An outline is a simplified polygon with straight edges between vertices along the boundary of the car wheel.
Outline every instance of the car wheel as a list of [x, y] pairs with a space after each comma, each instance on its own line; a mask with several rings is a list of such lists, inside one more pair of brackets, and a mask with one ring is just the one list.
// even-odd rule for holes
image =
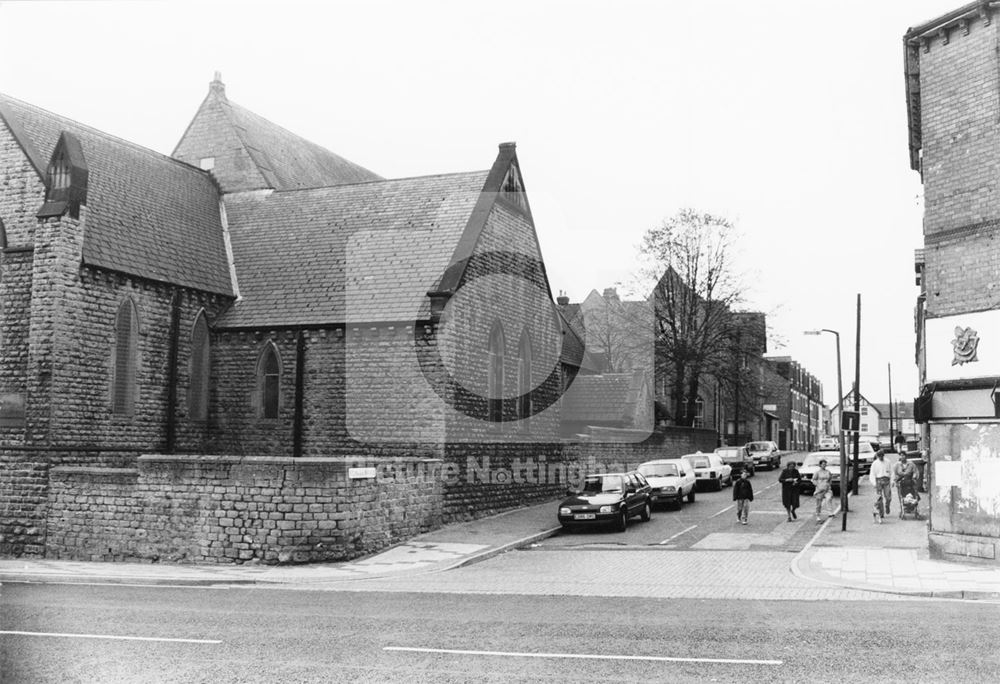
[[688, 503], [694, 503], [696, 498], [696, 494], [695, 489], [693, 486], [687, 496], [687, 499]]
[[619, 511], [619, 516], [617, 520], [615, 525], [615, 529], [620, 532], [624, 532], [626, 530], [628, 523], [628, 515], [626, 510], [624, 507]]
[[649, 501], [646, 501], [644, 504], [641, 515], [641, 519], [644, 523], [650, 521], [651, 517], [651, 505]]
[[721, 491], [723, 488], [723, 480], [721, 476], [720, 477], [717, 481], [716, 480], [715, 487], [716, 491]]

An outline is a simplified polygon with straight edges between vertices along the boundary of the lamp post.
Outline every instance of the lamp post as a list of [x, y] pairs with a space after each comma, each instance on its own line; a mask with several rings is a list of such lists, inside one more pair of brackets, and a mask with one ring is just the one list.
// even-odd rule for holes
[[829, 329], [803, 331], [807, 335], [820, 335], [824, 332], [833, 334], [836, 339], [837, 363], [838, 402], [841, 406], [838, 416], [840, 424], [838, 431], [839, 438], [840, 474], [840, 491], [842, 518], [842, 531], [846, 531], [847, 511], [847, 484], [846, 476], [847, 468], [843, 429], [843, 399], [841, 363], [840, 342], [839, 332]]

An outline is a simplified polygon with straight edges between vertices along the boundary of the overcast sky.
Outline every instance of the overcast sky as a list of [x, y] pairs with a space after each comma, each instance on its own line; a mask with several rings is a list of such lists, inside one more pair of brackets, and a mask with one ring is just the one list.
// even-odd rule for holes
[[861, 392], [873, 402], [888, 401], [888, 365], [892, 366], [893, 398], [909, 400], [918, 392], [914, 354], [914, 249], [922, 246], [922, 187], [908, 163], [902, 36], [907, 29], [967, 3], [957, 0], [736, 1], [586, 2], [283, 2], [0, 2], [0, 91], [169, 155], [202, 101], [215, 71], [221, 71], [229, 99], [388, 178], [489, 168], [501, 141], [515, 141], [553, 291], [580, 302], [590, 291], [629, 281], [643, 232], [685, 206], [719, 214], [736, 222], [743, 236], [739, 259], [749, 278], [748, 307], [768, 313], [770, 354], [791, 355], [822, 380], [827, 404], [836, 402], [836, 357], [833, 336], [803, 337], [805, 328], [831, 328], [840, 331], [845, 392], [854, 380], [856, 297], [862, 297]]

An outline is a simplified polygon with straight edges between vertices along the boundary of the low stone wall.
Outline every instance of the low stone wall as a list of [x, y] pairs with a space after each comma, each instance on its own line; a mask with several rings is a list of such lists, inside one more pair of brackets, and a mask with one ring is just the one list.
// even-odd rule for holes
[[47, 558], [229, 563], [262, 562], [267, 564], [344, 560], [372, 553], [441, 524], [442, 493], [439, 461], [427, 459], [385, 459], [367, 473], [352, 472], [352, 459], [153, 455], [140, 457], [135, 470], [59, 466], [52, 469], [47, 517], [48, 535]]

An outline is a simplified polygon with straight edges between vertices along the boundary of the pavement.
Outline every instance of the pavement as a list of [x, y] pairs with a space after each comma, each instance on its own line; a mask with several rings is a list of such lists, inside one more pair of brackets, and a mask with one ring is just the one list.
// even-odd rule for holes
[[[399, 590], [431, 590], [444, 587], [466, 591], [494, 591], [505, 580], [510, 592], [625, 595], [638, 590], [649, 596], [702, 598], [718, 596], [720, 573], [724, 571], [734, 598], [894, 598], [1000, 599], [1000, 567], [931, 559], [927, 549], [927, 494], [923, 494], [919, 510], [923, 519], [899, 519], [897, 502], [882, 524], [872, 524], [872, 488], [864, 481], [857, 496], [850, 499], [846, 532], [839, 512], [819, 525], [810, 519], [812, 499], [804, 496], [798, 528], [815, 525], [815, 534], [795, 555], [778, 550], [761, 553], [737, 546], [726, 549], [711, 545], [681, 550], [635, 548], [610, 555], [594, 548], [571, 552], [546, 548], [544, 540], [560, 529], [554, 523], [556, 502], [548, 502], [472, 521], [448, 525], [371, 556], [348, 562], [295, 565], [114, 563], [0, 557], [0, 582], [159, 584], [199, 586], [253, 585], [305, 589], [374, 590], [380, 587]], [[467, 567], [502, 554], [503, 558], [473, 575]], [[638, 565], [627, 556], [645, 551], [648, 558]], [[525, 549], [536, 554], [504, 554], [513, 549]], [[607, 573], [587, 573], [600, 562]], [[430, 577], [438, 581], [431, 585], [413, 583]], [[573, 562], [566, 564], [567, 553], [575, 553]]]

